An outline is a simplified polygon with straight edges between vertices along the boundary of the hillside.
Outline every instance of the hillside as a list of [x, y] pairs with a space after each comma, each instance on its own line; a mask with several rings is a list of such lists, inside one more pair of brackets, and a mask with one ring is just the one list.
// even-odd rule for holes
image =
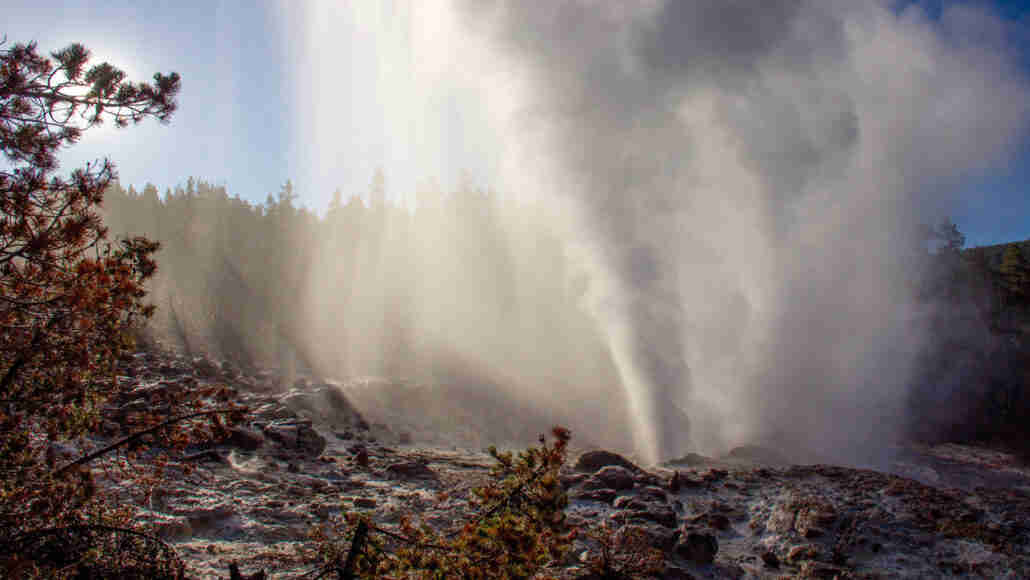
[[986, 246], [979, 246], [963, 250], [963, 255], [967, 258], [971, 259], [977, 252], [982, 252], [992, 271], [999, 272], [1005, 250], [1010, 247], [1014, 247], [1018, 249], [1025, 258], [1030, 259], [1030, 239], [1021, 241], [1017, 241]]

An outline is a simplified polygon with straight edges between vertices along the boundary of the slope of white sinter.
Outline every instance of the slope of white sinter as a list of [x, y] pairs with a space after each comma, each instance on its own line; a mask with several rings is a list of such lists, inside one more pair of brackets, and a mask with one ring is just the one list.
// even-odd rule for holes
[[[739, 447], [720, 459], [693, 454], [659, 465], [638, 465], [631, 457], [575, 447], [563, 480], [570, 496], [569, 523], [586, 528], [606, 522], [617, 530], [638, 527], [669, 557], [665, 578], [894, 577], [932, 578], [968, 575], [1017, 578], [1030, 575], [1030, 469], [1008, 454], [960, 445], [912, 446], [895, 450], [891, 473], [826, 465], [796, 465], [777, 451], [757, 446]], [[495, 418], [463, 412], [460, 399], [428, 401], [428, 396], [447, 397], [446, 386], [420, 386], [382, 380], [361, 380], [339, 385], [303, 378], [284, 391], [275, 371], [240, 372], [230, 366], [168, 354], [140, 353], [123, 363], [121, 380], [137, 382], [141, 393], [182, 384], [226, 383], [252, 412], [230, 440], [197, 449], [173, 461], [168, 486], [143, 504], [139, 490], [108, 482], [127, 501], [139, 504], [140, 522], [180, 550], [191, 578], [227, 578], [230, 563], [237, 563], [245, 575], [264, 570], [273, 578], [293, 578], [315, 569], [306, 551], [310, 527], [348, 510], [369, 513], [388, 526], [407, 514], [443, 529], [459, 523], [468, 514], [468, 489], [485, 482], [492, 459], [482, 449], [487, 435], [521, 448], [536, 441], [528, 429], [498, 418], [519, 413], [520, 409], [498, 409]], [[554, 562], [550, 573], [563, 578], [590, 578], [585, 563], [591, 546], [583, 533], [566, 562]], [[574, 443], [588, 440], [588, 434], [574, 434]], [[529, 424], [554, 417], [526, 417]], [[356, 458], [367, 452], [367, 467]]]

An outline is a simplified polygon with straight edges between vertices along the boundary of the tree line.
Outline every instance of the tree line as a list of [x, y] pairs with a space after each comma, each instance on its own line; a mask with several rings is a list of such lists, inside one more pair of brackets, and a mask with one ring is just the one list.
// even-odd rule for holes
[[927, 339], [921, 349], [909, 381], [908, 400], [912, 435], [930, 441], [983, 442], [1002, 445], [1030, 457], [1027, 434], [1030, 423], [1030, 249], [1030, 240], [982, 247], [964, 248], [965, 238], [954, 223], [947, 220], [939, 226], [925, 229], [925, 237], [937, 249], [924, 257], [918, 279], [917, 298], [925, 308]]
[[193, 178], [161, 194], [149, 183], [141, 191], [112, 182], [104, 197], [104, 220], [119, 237], [145, 236], [161, 242], [160, 267], [147, 289], [158, 310], [152, 325], [159, 335], [189, 352], [205, 352], [246, 365], [296, 365], [311, 373], [337, 377], [368, 375], [422, 378], [440, 376], [467, 362], [485, 363], [518, 381], [596, 383], [599, 376], [615, 379], [604, 340], [581, 300], [587, 286], [547, 207], [537, 202], [521, 202], [463, 184], [450, 193], [427, 187], [416, 193], [414, 208], [387, 202], [386, 177], [380, 170], [372, 177], [367, 194], [346, 198], [337, 190], [323, 216], [297, 204], [298, 193], [289, 181], [260, 205], [229, 194], [226, 187]]

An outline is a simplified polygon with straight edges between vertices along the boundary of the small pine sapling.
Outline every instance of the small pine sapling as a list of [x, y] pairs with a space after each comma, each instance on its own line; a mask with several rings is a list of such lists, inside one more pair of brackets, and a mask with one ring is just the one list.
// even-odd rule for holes
[[553, 441], [541, 436], [539, 445], [514, 454], [491, 448], [490, 453], [497, 463], [491, 469], [491, 483], [473, 490], [471, 501], [474, 511], [470, 519], [446, 533], [404, 518], [396, 529], [388, 529], [378, 525], [365, 515], [350, 513], [328, 526], [317, 527], [312, 533], [316, 543], [316, 556], [322, 565], [322, 576], [335, 571], [338, 578], [440, 578], [499, 579], [546, 578], [545, 570], [563, 559], [571, 547], [576, 532], [566, 524], [564, 510], [569, 502], [559, 480], [559, 471], [565, 462], [570, 432], [561, 426], [552, 429]]

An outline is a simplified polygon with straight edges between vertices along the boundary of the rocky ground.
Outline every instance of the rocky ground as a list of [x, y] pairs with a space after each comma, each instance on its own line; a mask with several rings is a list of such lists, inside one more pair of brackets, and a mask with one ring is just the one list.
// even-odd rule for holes
[[[897, 449], [889, 473], [827, 465], [792, 465], [773, 451], [757, 447], [740, 447], [721, 459], [693, 455], [659, 466], [638, 466], [623, 456], [596, 450], [575, 454], [562, 481], [570, 494], [569, 522], [585, 527], [606, 523], [615, 530], [639, 529], [669, 557], [665, 578], [934, 578], [969, 575], [996, 578], [1030, 578], [1030, 469], [1008, 454], [971, 447], [948, 445]], [[130, 501], [142, 502], [141, 521], [181, 552], [192, 578], [222, 578], [235, 562], [246, 576], [265, 569], [271, 578], [298, 578], [315, 570], [303, 553], [311, 526], [345, 510], [369, 512], [384, 525], [410, 514], [441, 528], [459, 519], [467, 507], [468, 489], [484, 482], [492, 461], [476, 434], [478, 421], [508, 424], [512, 442], [523, 436], [512, 412], [488, 418], [462, 417], [433, 403], [440, 394], [386, 381], [358, 381], [342, 385], [300, 379], [284, 391], [275, 372], [242, 373], [230, 365], [179, 356], [140, 353], [123, 363], [121, 381], [132, 381], [141, 394], [214, 382], [230, 385], [239, 401], [252, 409], [246, 421], [226, 442], [191, 450], [171, 463], [170, 487], [145, 499], [139, 489], [118, 489]], [[577, 547], [558, 571], [565, 578], [586, 578], [587, 540], [577, 540]]]

